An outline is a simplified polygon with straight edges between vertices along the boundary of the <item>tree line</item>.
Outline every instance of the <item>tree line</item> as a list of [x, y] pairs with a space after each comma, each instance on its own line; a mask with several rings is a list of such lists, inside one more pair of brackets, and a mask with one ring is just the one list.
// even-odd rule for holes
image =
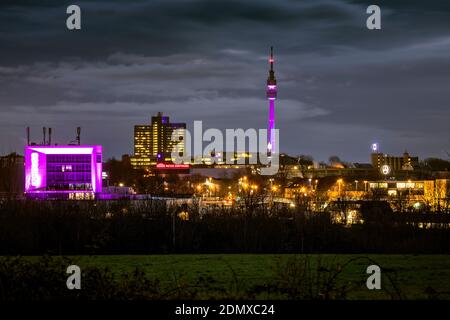
[[333, 223], [329, 212], [309, 213], [302, 210], [268, 210], [264, 208], [254, 208], [250, 210], [217, 208], [204, 212], [197, 206], [169, 206], [164, 202], [149, 199], [141, 202], [126, 201], [48, 202], [18, 201], [5, 201], [0, 204], [0, 255], [30, 255], [53, 254], [59, 255], [116, 254], [197, 253], [450, 253], [450, 228], [419, 228], [417, 224], [408, 224], [402, 219], [395, 219], [381, 208], [369, 207], [362, 213], [367, 223], [350, 226]]

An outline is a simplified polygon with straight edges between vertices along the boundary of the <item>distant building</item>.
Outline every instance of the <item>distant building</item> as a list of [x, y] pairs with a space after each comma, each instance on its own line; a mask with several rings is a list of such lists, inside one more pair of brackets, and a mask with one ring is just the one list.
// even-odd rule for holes
[[380, 169], [384, 165], [388, 165], [392, 171], [403, 170], [414, 170], [414, 168], [418, 166], [419, 162], [418, 157], [411, 157], [406, 150], [403, 156], [393, 156], [377, 152], [371, 153], [371, 161], [374, 168]]
[[422, 207], [426, 207], [436, 211], [447, 210], [450, 208], [450, 180], [445, 179], [428, 180], [403, 180], [368, 181], [368, 190], [372, 192], [377, 196], [397, 203], [400, 201], [405, 202], [408, 206], [413, 206], [417, 209]]
[[[328, 201], [350, 200], [355, 201], [363, 200], [368, 201], [387, 201], [395, 211], [412, 210], [434, 211], [447, 212], [450, 208], [450, 179], [414, 179], [402, 180], [398, 179], [392, 180], [356, 180], [354, 181], [343, 178], [341, 179], [336, 179], [333, 184], [328, 186], [327, 195]], [[305, 184], [298, 186], [300, 187], [305, 186]]]
[[203, 168], [199, 167], [192, 167], [190, 171], [190, 175], [199, 175], [209, 177], [216, 179], [232, 179], [233, 177], [246, 175], [247, 171], [246, 168], [242, 166], [241, 167], [237, 166], [225, 166], [221, 167], [217, 166], [215, 167], [207, 167]]
[[4, 156], [0, 156], [0, 194], [4, 194], [7, 196], [13, 194], [17, 195], [22, 194], [24, 190], [23, 188], [24, 170], [23, 171], [24, 163], [24, 157], [15, 153], [13, 153]]
[[150, 125], [136, 125], [134, 131], [134, 154], [131, 158], [131, 163], [134, 168], [146, 168], [157, 163], [164, 162], [172, 162], [172, 152], [176, 152], [181, 156], [183, 156], [185, 149], [185, 137], [186, 123], [170, 123], [169, 118], [170, 117], [164, 116], [159, 111], [157, 115], [152, 117]]
[[145, 167], [151, 164], [150, 156], [151, 144], [151, 125], [136, 125], [134, 128], [134, 157], [131, 158], [131, 160], [133, 167]]
[[41, 146], [27, 146], [25, 149], [25, 192], [28, 198], [47, 199], [65, 199], [88, 200], [95, 199], [97, 195], [102, 192], [102, 146], [82, 146], [78, 145], [58, 146], [51, 146], [43, 145]]
[[361, 166], [357, 166], [347, 167], [346, 168], [326, 167], [321, 167], [317, 168], [311, 167], [304, 169], [302, 173], [305, 178], [310, 178], [312, 179], [328, 177], [348, 177], [358, 178], [364, 180], [369, 179], [373, 179], [379, 176], [379, 172], [371, 166]]

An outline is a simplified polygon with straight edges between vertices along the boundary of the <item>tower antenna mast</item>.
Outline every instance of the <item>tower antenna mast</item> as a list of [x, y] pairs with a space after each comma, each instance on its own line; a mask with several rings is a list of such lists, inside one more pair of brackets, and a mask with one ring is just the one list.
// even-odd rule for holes
[[270, 56], [269, 60], [270, 66], [269, 75], [267, 80], [266, 95], [269, 102], [269, 110], [268, 129], [267, 146], [268, 154], [271, 155], [271, 153], [278, 150], [275, 147], [275, 101], [277, 97], [277, 84], [275, 76], [274, 67], [274, 61], [273, 48], [271, 45], [270, 52]]

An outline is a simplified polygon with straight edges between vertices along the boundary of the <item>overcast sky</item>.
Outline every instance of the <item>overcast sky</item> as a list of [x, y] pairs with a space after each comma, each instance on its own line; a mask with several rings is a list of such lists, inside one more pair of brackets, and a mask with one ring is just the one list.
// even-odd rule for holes
[[[204, 128], [267, 128], [268, 104], [265, 98], [265, 84], [268, 74], [267, 56], [271, 45], [275, 48], [275, 70], [279, 88], [276, 106], [276, 127], [280, 129], [280, 150], [293, 155], [308, 154], [319, 160], [327, 160], [330, 155], [337, 155], [346, 161], [369, 162], [370, 143], [379, 142], [382, 153], [401, 154], [405, 149], [422, 158], [431, 156], [446, 157], [445, 151], [450, 151], [450, 1], [377, 1], [382, 10], [382, 30], [372, 32], [366, 28], [366, 8], [373, 2], [342, 0], [297, 1], [293, 0], [214, 0], [70, 1], [19, 1], [1, 0], [0, 5], [0, 154], [16, 151], [21, 153], [26, 142], [25, 128], [30, 125], [34, 142], [42, 141], [42, 126], [53, 127], [53, 141], [63, 144], [75, 139], [76, 126], [82, 126], [82, 143], [103, 145], [105, 156], [110, 157], [133, 153], [133, 125], [148, 123], [155, 112], [162, 111], [175, 122], [186, 122], [190, 128], [194, 120], [202, 120]], [[68, 31], [66, 27], [66, 6], [77, 3], [82, 9], [82, 31]]]

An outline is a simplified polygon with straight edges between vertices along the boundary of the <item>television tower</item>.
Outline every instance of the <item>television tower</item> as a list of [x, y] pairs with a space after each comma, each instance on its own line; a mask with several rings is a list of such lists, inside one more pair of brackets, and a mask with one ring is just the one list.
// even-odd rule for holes
[[270, 66], [269, 76], [267, 82], [266, 95], [269, 101], [269, 109], [268, 132], [268, 142], [267, 144], [268, 154], [272, 154], [272, 150], [276, 150], [275, 147], [275, 131], [274, 133], [275, 125], [275, 100], [277, 97], [277, 86], [273, 67], [274, 65], [273, 51], [273, 47], [271, 47], [270, 52], [270, 56], [269, 60]]

